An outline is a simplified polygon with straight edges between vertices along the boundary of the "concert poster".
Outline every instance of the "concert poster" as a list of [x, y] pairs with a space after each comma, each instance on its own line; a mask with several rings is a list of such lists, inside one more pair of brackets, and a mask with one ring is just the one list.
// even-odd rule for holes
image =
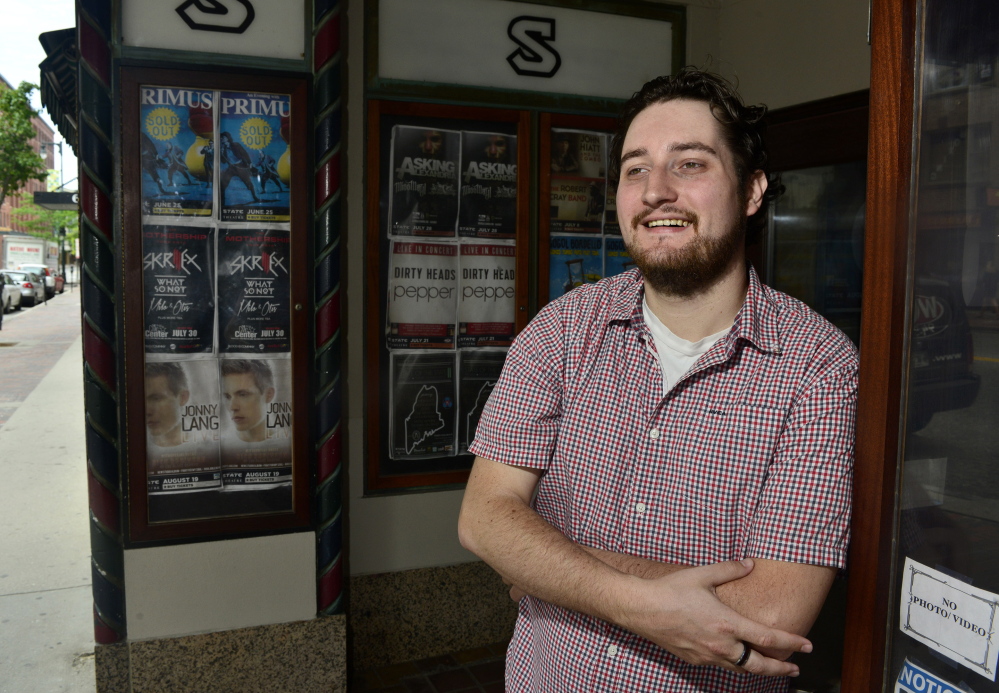
[[389, 189], [388, 231], [390, 235], [401, 236], [454, 237], [458, 215], [461, 132], [450, 130], [397, 125], [392, 128], [391, 145], [391, 163]]
[[144, 371], [144, 417], [146, 429], [147, 489], [150, 495], [165, 495], [208, 491], [221, 487], [218, 376], [216, 362], [213, 358], [180, 360], [154, 355], [147, 355]]
[[215, 92], [209, 90], [181, 89], [145, 85], [140, 87], [140, 118], [139, 141], [142, 211], [148, 215], [211, 217], [213, 205], [213, 191]]
[[603, 133], [556, 129], [552, 129], [551, 150], [550, 229], [552, 233], [602, 233], [606, 192], [606, 137]]
[[606, 188], [603, 234], [608, 235], [612, 235], [621, 236], [621, 230], [617, 216], [616, 197], [616, 189], [608, 182]]
[[499, 377], [506, 357], [506, 349], [477, 349], [459, 351], [459, 390], [458, 407], [459, 453], [467, 452], [473, 440], [483, 408]]
[[549, 284], [549, 299], [553, 300], [567, 293], [571, 290], [585, 283], [595, 283], [603, 279], [603, 239], [599, 237], [583, 236], [551, 236], [550, 241]]
[[515, 306], [515, 245], [485, 244], [467, 242], [460, 245], [460, 287], [458, 309], [458, 347], [486, 347], [509, 346], [514, 338]]
[[261, 354], [284, 353], [290, 350], [291, 319], [290, 314], [290, 235], [287, 229], [252, 229], [228, 228], [221, 231], [219, 239], [218, 281], [219, 303], [219, 348], [222, 353], [240, 352]]
[[463, 131], [461, 149], [461, 179], [458, 230], [458, 236], [503, 239], [515, 238], [516, 227], [517, 183], [517, 136], [498, 133]]
[[185, 354], [212, 352], [214, 348], [215, 298], [214, 228], [144, 225], [142, 229], [144, 328], [145, 352], [150, 353]]
[[290, 218], [290, 186], [291, 178], [290, 147], [290, 96], [239, 92], [220, 92], [219, 142], [218, 146], [220, 213], [221, 221], [276, 222], [288, 222]]
[[454, 243], [437, 243], [394, 240], [391, 244], [387, 298], [387, 330], [386, 343], [389, 349], [422, 348], [454, 348], [459, 286], [458, 279], [458, 245]]
[[603, 277], [609, 277], [614, 276], [633, 268], [635, 265], [626, 248], [623, 239], [619, 237], [606, 237], [604, 240], [604, 268]]
[[414, 351], [410, 352], [390, 352], [389, 456], [393, 459], [400, 460], [452, 456], [456, 453], [456, 405], [455, 351], [429, 352]]
[[267, 358], [238, 358], [222, 357], [217, 363], [221, 410], [221, 470], [223, 491], [248, 491], [290, 486], [292, 479], [292, 434], [293, 428], [291, 362], [289, 357]]

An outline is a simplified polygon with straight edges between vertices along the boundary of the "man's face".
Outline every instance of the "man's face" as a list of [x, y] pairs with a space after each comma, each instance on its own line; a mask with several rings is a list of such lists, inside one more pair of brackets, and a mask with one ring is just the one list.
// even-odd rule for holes
[[624, 241], [631, 255], [653, 288], [672, 295], [689, 296], [706, 289], [737, 261], [741, 261], [745, 219], [759, 209], [766, 183], [764, 173], [756, 171], [745, 191], [737, 176], [734, 159], [723, 139], [721, 128], [705, 102], [674, 100], [648, 107], [635, 117], [625, 136], [622, 149], [621, 174], [616, 196], [618, 217]]
[[507, 154], [507, 150], [508, 146], [506, 138], [501, 136], [490, 136], [485, 150], [486, 158], [493, 160], [500, 160], [505, 158]]
[[559, 157], [565, 157], [569, 150], [570, 146], [570, 142], [566, 139], [561, 139], [556, 142], [556, 152]]
[[145, 407], [146, 423], [149, 433], [154, 436], [161, 436], [180, 425], [182, 407], [188, 402], [189, 392], [185, 390], [175, 394], [170, 390], [167, 376], [154, 376], [145, 378]]
[[424, 131], [418, 147], [425, 156], [437, 157], [443, 142], [443, 136], [441, 132], [437, 131]]
[[273, 388], [268, 388], [266, 392], [261, 392], [257, 386], [253, 375], [249, 373], [227, 375], [223, 376], [223, 394], [233, 422], [238, 431], [247, 431], [252, 429], [263, 421], [265, 414], [266, 404], [274, 395]]

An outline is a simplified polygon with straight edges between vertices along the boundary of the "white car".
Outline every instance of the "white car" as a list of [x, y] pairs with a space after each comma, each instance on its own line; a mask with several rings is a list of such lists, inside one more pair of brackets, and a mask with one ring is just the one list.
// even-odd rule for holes
[[63, 293], [64, 289], [64, 282], [60, 275], [54, 272], [46, 265], [38, 264], [19, 264], [16, 270], [34, 273], [43, 279], [46, 298], [51, 298], [57, 293]]
[[4, 270], [4, 274], [13, 279], [16, 285], [20, 287], [22, 301], [22, 305], [30, 307], [46, 300], [45, 292], [43, 280], [37, 275], [31, 272], [8, 270]]
[[1, 314], [21, 309], [21, 293], [20, 289], [13, 279], [5, 274], [0, 273], [0, 285], [2, 285], [2, 298], [0, 298], [0, 306], [2, 310]]

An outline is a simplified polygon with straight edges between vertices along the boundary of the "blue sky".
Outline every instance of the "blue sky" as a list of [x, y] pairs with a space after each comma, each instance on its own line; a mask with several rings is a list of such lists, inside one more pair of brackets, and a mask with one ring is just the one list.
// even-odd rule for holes
[[[75, 27], [75, 0], [3, 0], [3, 21], [0, 30], [0, 74], [15, 87], [23, 80], [37, 85], [41, 80], [38, 65], [46, 56], [37, 38], [39, 34], [54, 30]], [[63, 149], [64, 155], [64, 180], [69, 181], [76, 177], [77, 161], [70, 148], [66, 145]], [[34, 105], [46, 122], [52, 124], [49, 114], [42, 109], [37, 91], [34, 95]], [[55, 167], [59, 168], [59, 152], [55, 151]], [[78, 187], [74, 181], [66, 186], [67, 191]], [[56, 131], [55, 140], [61, 141], [61, 136]]]

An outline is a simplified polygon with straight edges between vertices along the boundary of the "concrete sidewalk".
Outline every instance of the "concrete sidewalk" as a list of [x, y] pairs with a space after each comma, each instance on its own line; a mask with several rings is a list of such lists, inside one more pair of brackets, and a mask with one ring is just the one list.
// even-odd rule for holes
[[[66, 294], [16, 316], [16, 320], [5, 320], [0, 340], [14, 345], [0, 349], [0, 387], [9, 416], [0, 429], [0, 576], [0, 693], [94, 692], [92, 607], [85, 450], [81, 342], [79, 335], [79, 295]], [[49, 371], [36, 373], [36, 378], [16, 370], [18, 361], [47, 366], [46, 360], [55, 360]], [[29, 358], [32, 349], [38, 352], [37, 360]]]

